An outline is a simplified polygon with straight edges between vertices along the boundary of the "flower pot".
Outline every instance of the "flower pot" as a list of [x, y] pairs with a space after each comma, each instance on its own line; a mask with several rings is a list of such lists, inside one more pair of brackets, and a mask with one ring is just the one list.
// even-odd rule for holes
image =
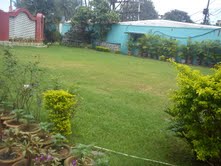
[[60, 160], [66, 159], [66, 158], [70, 156], [71, 152], [71, 147], [70, 149], [69, 145], [63, 144], [61, 145], [50, 145], [45, 148], [50, 149], [51, 149], [55, 151], [56, 153], [56, 155], [52, 154], [50, 155], [53, 155], [59, 159]]
[[25, 124], [21, 125], [17, 128], [19, 129], [21, 133], [26, 134], [35, 134], [39, 132], [40, 132], [41, 128], [40, 130], [39, 124]]
[[20, 120], [18, 121], [14, 119], [9, 119], [11, 120], [7, 120], [2, 123], [5, 124], [6, 127], [11, 128], [17, 128], [25, 123], [23, 122], [25, 121]]
[[27, 159], [22, 159], [22, 160], [16, 162], [11, 166], [27, 166]]
[[53, 143], [53, 140], [50, 134], [48, 133], [47, 133], [41, 131], [39, 132], [38, 133], [33, 135], [34, 136], [40, 137], [39, 138], [43, 141], [39, 143], [40, 145], [45, 146], [49, 145]]
[[0, 150], [4, 149], [5, 147], [5, 143], [2, 141], [0, 141]]
[[[73, 162], [76, 163], [76, 166], [81, 165], [77, 162], [79, 162], [79, 159], [78, 158], [74, 156], [72, 156], [68, 157], [66, 160], [65, 158], [64, 165], [65, 166], [73, 166], [74, 165]], [[94, 160], [88, 157], [86, 157], [84, 161], [83, 166], [91, 166], [95, 165], [95, 164]]]
[[1, 114], [0, 118], [2, 121], [9, 120], [14, 118], [14, 114], [13, 116], [10, 111], [3, 111]]
[[12, 166], [12, 164], [22, 159], [23, 158], [22, 154], [18, 152], [18, 149], [14, 148], [13, 151], [13, 155], [12, 155], [7, 158], [3, 155], [7, 153], [7, 148], [3, 148], [5, 149], [0, 150], [0, 166]]

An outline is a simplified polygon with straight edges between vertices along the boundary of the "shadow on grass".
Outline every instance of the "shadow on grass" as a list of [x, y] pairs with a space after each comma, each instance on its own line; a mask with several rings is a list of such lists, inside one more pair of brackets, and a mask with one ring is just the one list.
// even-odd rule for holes
[[166, 156], [171, 163], [178, 163], [179, 166], [208, 166], [208, 164], [196, 160], [194, 155], [191, 150], [191, 149], [188, 145], [183, 139], [173, 136], [172, 138], [171, 136], [168, 147], [168, 151], [167, 156]]

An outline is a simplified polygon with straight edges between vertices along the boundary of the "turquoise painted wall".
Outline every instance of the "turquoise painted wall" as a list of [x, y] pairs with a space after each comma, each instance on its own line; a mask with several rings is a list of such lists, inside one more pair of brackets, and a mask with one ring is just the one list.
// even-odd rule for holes
[[62, 23], [60, 26], [60, 31], [61, 35], [63, 35], [71, 29], [71, 24], [69, 23]]
[[192, 28], [186, 28], [166, 27], [146, 26], [142, 26], [126, 25], [114, 24], [116, 25], [112, 25], [112, 27], [107, 36], [107, 40], [105, 40], [109, 43], [114, 43], [121, 44], [121, 49], [120, 51], [125, 54], [127, 54], [127, 48], [128, 34], [127, 32], [139, 33], [143, 34], [150, 33], [162, 35], [162, 36], [171, 38], [176, 39], [178, 40], [180, 44], [185, 44], [187, 41], [188, 37], [191, 37], [193, 41], [212, 40], [221, 40], [221, 29], [212, 29]]

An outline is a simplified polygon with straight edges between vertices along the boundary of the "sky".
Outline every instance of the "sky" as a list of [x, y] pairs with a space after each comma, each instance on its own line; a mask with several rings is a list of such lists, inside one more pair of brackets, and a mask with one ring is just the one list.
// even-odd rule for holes
[[[187, 12], [191, 17], [191, 18], [194, 22], [201, 23], [203, 20], [203, 16], [202, 12], [204, 8], [206, 8], [208, 0], [152, 0], [156, 9], [160, 15], [163, 15], [164, 13], [172, 10], [175, 9], [181, 10]], [[221, 0], [210, 0], [210, 20], [212, 24], [215, 24], [217, 20], [221, 20]], [[9, 1], [10, 0], [0, 0], [0, 9], [5, 10], [3, 11], [8, 11]]]

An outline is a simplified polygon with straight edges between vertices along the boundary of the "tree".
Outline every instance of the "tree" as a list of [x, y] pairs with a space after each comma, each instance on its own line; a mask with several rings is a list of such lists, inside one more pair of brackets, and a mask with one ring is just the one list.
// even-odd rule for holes
[[82, 6], [77, 9], [75, 14], [72, 19], [72, 28], [69, 33], [69, 38], [73, 38], [71, 39], [78, 42], [79, 41], [80, 41], [84, 43], [89, 43], [90, 41], [90, 35], [91, 31], [89, 27], [90, 25], [90, 20], [92, 17], [92, 12], [89, 7]]
[[107, 33], [113, 23], [117, 23], [119, 20], [119, 16], [116, 12], [111, 10], [110, 6], [107, 0], [94, 0], [89, 3], [92, 13], [91, 23], [92, 22], [94, 26], [93, 27], [94, 32], [92, 37], [96, 39], [97, 40], [103, 40]]
[[66, 17], [65, 18], [65, 20], [70, 20], [74, 13], [75, 13], [76, 9], [80, 4], [81, 3], [77, 0], [55, 0], [55, 7], [57, 15], [62, 16]]
[[158, 18], [158, 14], [156, 10], [155, 9], [153, 2], [150, 0], [141, 0], [140, 3], [140, 13], [138, 10], [139, 6], [139, 2], [137, 1], [129, 1], [127, 4], [123, 5], [121, 11], [120, 9], [121, 16], [121, 20], [124, 21], [134, 21], [138, 20], [138, 14], [140, 20], [156, 19]]
[[184, 22], [193, 23], [193, 22], [190, 17], [187, 13], [188, 12], [182, 11], [175, 9], [176, 10], [171, 10], [171, 11], [164, 14], [163, 19], [167, 20], [171, 20], [175, 21]]
[[111, 11], [108, 1], [104, 0], [94, 0], [89, 3], [89, 7], [85, 6], [80, 6], [82, 7], [77, 8], [75, 15], [72, 18], [72, 25], [73, 25], [71, 29], [66, 35], [66, 41], [68, 45], [79, 45], [79, 43], [88, 43], [92, 41], [100, 41], [104, 40], [106, 34], [110, 28], [111, 24], [112, 24], [119, 21], [119, 17], [117, 13], [115, 11]]

